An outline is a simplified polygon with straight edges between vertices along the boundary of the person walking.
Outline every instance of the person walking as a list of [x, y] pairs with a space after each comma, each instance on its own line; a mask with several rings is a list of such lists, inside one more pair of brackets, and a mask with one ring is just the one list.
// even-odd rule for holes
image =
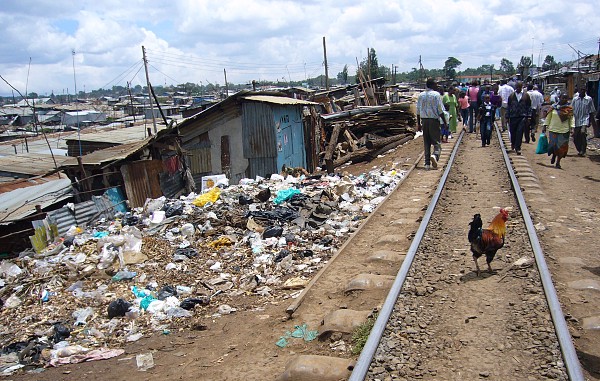
[[[444, 109], [441, 96], [438, 92], [434, 90], [436, 87], [436, 83], [434, 79], [428, 78], [426, 82], [426, 90], [420, 93], [417, 100], [417, 131], [423, 131], [425, 169], [428, 170], [432, 167], [436, 169], [441, 152], [440, 133], [440, 119], [441, 117], [446, 129], [447, 125], [444, 119]], [[432, 155], [431, 148], [432, 144], [434, 148]]]
[[[444, 117], [439, 119], [441, 127], [440, 136], [440, 142], [443, 143], [447, 142], [450, 133], [448, 127], [450, 117], [450, 113], [448, 111], [444, 104], [445, 111], [444, 112]], [[438, 85], [437, 91], [439, 92], [441, 97], [442, 97], [442, 103], [443, 103], [445, 95], [446, 95], [445, 86], [443, 85]]]
[[489, 94], [485, 94], [483, 98], [483, 102], [479, 109], [478, 118], [480, 121], [480, 129], [481, 135], [482, 147], [489, 146], [490, 144], [493, 126], [495, 120], [496, 108], [491, 102]]
[[458, 102], [460, 106], [460, 113], [462, 120], [463, 129], [467, 129], [466, 128], [468, 124], [469, 112], [469, 102], [465, 92], [461, 91], [459, 94]]
[[588, 95], [586, 95], [586, 90], [583, 86], [574, 97], [571, 103], [573, 109], [575, 128], [574, 126], [573, 140], [579, 156], [583, 156], [586, 154], [587, 146], [587, 133], [589, 126], [595, 123], [594, 119], [595, 109], [593, 99]]
[[495, 120], [500, 118], [500, 109], [502, 105], [502, 99], [500, 95], [499, 94], [499, 85], [496, 83], [494, 83], [491, 88], [490, 95], [490, 100], [491, 104], [495, 106], [496, 110], [496, 113]]
[[538, 91], [538, 85], [529, 84], [527, 92], [531, 99], [532, 107], [532, 115], [530, 129], [531, 139], [534, 143], [536, 139], [535, 134], [537, 131], [537, 124], [538, 124], [541, 107], [544, 101], [544, 98], [542, 93]]
[[523, 134], [526, 124], [530, 123], [531, 113], [531, 100], [528, 94], [523, 91], [523, 83], [519, 80], [516, 84], [515, 92], [511, 94], [508, 100], [508, 106], [507, 110], [509, 129], [510, 127], [511, 150], [515, 151], [517, 155], [521, 155], [521, 146], [523, 138]]
[[500, 113], [502, 130], [503, 132], [507, 130], [506, 115], [508, 107], [508, 99], [513, 92], [514, 94], [514, 89], [509, 85], [507, 83], [506, 79], [503, 79], [499, 88], [499, 95], [501, 96], [502, 102]]
[[450, 135], [456, 133], [457, 129], [458, 120], [459, 114], [458, 102], [455, 94], [455, 90], [454, 86], [450, 86], [448, 92], [443, 95], [442, 101], [446, 110], [450, 113], [449, 128]]
[[468, 87], [467, 95], [469, 102], [469, 133], [474, 133], [476, 128], [476, 119], [478, 108], [478, 104], [477, 100], [478, 98], [479, 88], [477, 85], [477, 81], [474, 80], [469, 88]]
[[568, 94], [562, 94], [557, 104], [553, 105], [553, 109], [548, 114], [544, 122], [544, 127], [548, 132], [548, 155], [553, 157], [551, 159], [551, 164], [555, 164], [556, 168], [561, 168], [560, 160], [567, 156], [569, 142], [570, 132], [575, 126], [573, 109], [568, 103]]

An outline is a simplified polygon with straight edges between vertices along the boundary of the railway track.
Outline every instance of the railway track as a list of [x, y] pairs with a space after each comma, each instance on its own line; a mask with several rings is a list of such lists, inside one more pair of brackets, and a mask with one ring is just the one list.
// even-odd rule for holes
[[[486, 379], [495, 380], [584, 379], [529, 213], [511, 165], [511, 155], [505, 151], [507, 135], [497, 131], [491, 146], [483, 148], [473, 135], [461, 134], [454, 145], [444, 145], [439, 170], [423, 171], [421, 157], [408, 168], [407, 176], [342, 248], [287, 310], [292, 320], [319, 327], [320, 341], [299, 351], [293, 349], [280, 356], [287, 361], [286, 371], [279, 375], [279, 380], [382, 380], [405, 379], [456, 380]], [[502, 206], [510, 211], [505, 244], [492, 263], [494, 271], [477, 276], [466, 236], [473, 214], [480, 213], [485, 227]], [[357, 361], [343, 348], [351, 332], [373, 315], [378, 316], [365, 347]]]

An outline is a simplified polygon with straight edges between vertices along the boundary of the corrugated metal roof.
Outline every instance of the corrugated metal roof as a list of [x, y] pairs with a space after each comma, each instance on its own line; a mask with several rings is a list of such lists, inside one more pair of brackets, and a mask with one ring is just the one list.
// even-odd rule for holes
[[12, 191], [18, 189], [25, 188], [38, 185], [47, 183], [55, 180], [62, 179], [66, 179], [67, 177], [64, 173], [60, 172], [60, 178], [57, 173], [43, 177], [39, 177], [15, 179], [11, 177], [0, 177], [0, 194]]
[[62, 179], [26, 188], [14, 190], [6, 193], [0, 194], [0, 223], [4, 223], [14, 220], [18, 220], [36, 212], [35, 206], [40, 205], [42, 209], [47, 207], [73, 196], [73, 190], [70, 179]]
[[272, 96], [266, 95], [252, 95], [250, 96], [245, 96], [241, 98], [245, 100], [263, 102], [276, 104], [283, 105], [315, 105], [318, 103], [302, 100], [285, 97]]
[[[131, 143], [116, 146], [95, 151], [86, 155], [82, 156], [82, 163], [85, 165], [100, 165], [106, 162], [110, 162], [124, 159], [144, 148], [152, 139], [152, 136], [143, 140]], [[63, 167], [70, 167], [78, 165], [76, 158], [69, 157], [63, 164]]]
[[[30, 175], [31, 176], [37, 176], [44, 175], [55, 170], [55, 165], [51, 155], [47, 154], [28, 153], [24, 154], [14, 155], [0, 157], [0, 172]], [[67, 158], [63, 156], [55, 156], [56, 162], [59, 168]]]
[[[138, 142], [146, 138], [147, 136], [147, 132], [146, 128], [154, 129], [151, 123], [146, 126], [138, 125], [126, 128], [122, 128], [108, 131], [89, 133], [81, 133], [81, 141], [92, 142], [101, 142], [119, 144], [124, 144]], [[66, 139], [67, 143], [70, 141], [78, 142], [76, 135], [72, 138]], [[157, 129], [160, 131], [167, 127], [163, 125], [157, 125]]]

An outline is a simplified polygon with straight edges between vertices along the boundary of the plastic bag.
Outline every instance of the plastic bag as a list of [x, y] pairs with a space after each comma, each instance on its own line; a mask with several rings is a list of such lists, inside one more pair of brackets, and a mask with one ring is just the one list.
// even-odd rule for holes
[[113, 262], [118, 254], [118, 251], [113, 248], [111, 244], [105, 244], [102, 249], [97, 267], [99, 269], [105, 269], [111, 266]]
[[77, 310], [72, 313], [73, 318], [76, 320], [74, 324], [76, 326], [85, 325], [88, 317], [93, 315], [94, 311], [92, 307], [85, 307], [87, 308], [82, 308]]
[[132, 305], [123, 299], [120, 298], [115, 300], [110, 303], [107, 309], [109, 319], [111, 319], [115, 317], [124, 316], [125, 316], [131, 306]]
[[9, 261], [3, 261], [0, 265], [0, 274], [1, 274], [7, 278], [15, 277], [19, 275], [23, 272], [19, 266]]
[[126, 270], [122, 270], [118, 272], [112, 277], [112, 281], [116, 281], [127, 280], [133, 279], [137, 274], [138, 273]]
[[278, 205], [291, 198], [296, 194], [302, 193], [300, 191], [300, 190], [294, 188], [290, 188], [288, 189], [284, 189], [277, 192], [277, 196], [276, 197], [273, 201], [274, 204]]
[[209, 297], [194, 297], [192, 298], [187, 298], [182, 301], [180, 305], [180, 307], [186, 310], [190, 310], [194, 308], [197, 305], [207, 305], [211, 302]]
[[209, 191], [198, 196], [192, 203], [193, 204], [199, 207], [203, 207], [204, 206], [209, 202], [213, 203], [217, 201], [219, 199], [221, 191], [219, 187], [215, 187], [210, 190]]
[[538, 154], [544, 154], [548, 152], [548, 139], [546, 135], [547, 134], [541, 133], [539, 137], [538, 142], [535, 153]]
[[268, 226], [264, 231], [261, 238], [265, 239], [273, 237], [279, 237], [281, 236], [283, 232], [283, 228], [279, 226]]

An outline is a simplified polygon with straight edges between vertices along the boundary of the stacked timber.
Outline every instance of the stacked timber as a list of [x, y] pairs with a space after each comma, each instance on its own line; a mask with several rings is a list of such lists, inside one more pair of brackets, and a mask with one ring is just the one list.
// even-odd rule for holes
[[380, 154], [413, 138], [416, 124], [415, 114], [411, 110], [411, 102], [403, 100], [403, 102], [380, 106], [364, 106], [349, 110], [321, 116], [323, 123], [325, 142], [324, 154], [321, 162], [325, 165], [330, 174], [334, 168], [349, 161], [356, 162], [372, 160]]

